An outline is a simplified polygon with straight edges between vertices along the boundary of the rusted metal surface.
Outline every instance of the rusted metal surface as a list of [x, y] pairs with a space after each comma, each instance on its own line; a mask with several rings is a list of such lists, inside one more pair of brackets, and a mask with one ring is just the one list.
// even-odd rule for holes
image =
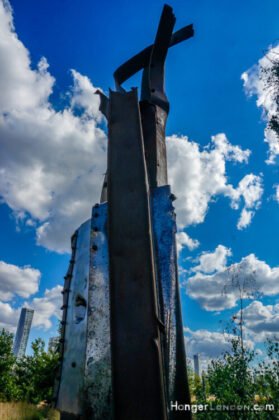
[[87, 317], [88, 284], [89, 268], [90, 232], [91, 220], [87, 220], [77, 231], [77, 237], [74, 255], [74, 260], [69, 263], [73, 265], [70, 282], [65, 281], [67, 297], [67, 308], [64, 323], [65, 329], [63, 341], [63, 359], [60, 377], [60, 384], [57, 397], [56, 407], [63, 412], [75, 415], [81, 415], [83, 412], [84, 393], [83, 395], [86, 339]]
[[[152, 190], [152, 214], [154, 237], [154, 241], [157, 265], [157, 274], [160, 303], [160, 310], [161, 318], [165, 326], [164, 347], [165, 370], [168, 390], [168, 404], [172, 401], [179, 401], [179, 404], [189, 404], [190, 398], [187, 376], [186, 358], [185, 354], [183, 327], [181, 316], [177, 267], [176, 242], [175, 238], [176, 228], [176, 223], [174, 209], [172, 202], [170, 187], [168, 185]], [[191, 414], [186, 412], [170, 411], [169, 416], [171, 420], [182, 418], [191, 418]]]
[[163, 363], [161, 351], [161, 340], [158, 321], [157, 295], [152, 244], [148, 181], [145, 160], [137, 91], [133, 90], [127, 93], [110, 92], [108, 171], [108, 217], [110, 272], [111, 332], [114, 413], [117, 420], [166, 419], [165, 385], [163, 375]]
[[175, 17], [170, 6], [165, 5], [161, 16], [155, 40], [148, 64], [144, 68], [142, 79], [141, 96], [141, 101], [147, 101], [158, 106], [167, 113], [169, 109], [169, 103], [165, 94], [164, 88], [165, 62], [175, 22]]
[[149, 183], [150, 189], [157, 188], [155, 187], [166, 185], [168, 180], [167, 173], [166, 142], [165, 144], [165, 129], [167, 114], [166, 112], [158, 106], [146, 101], [141, 101], [140, 106], [145, 152], [146, 163], [148, 172]]
[[96, 420], [108, 420], [112, 419], [112, 386], [111, 382], [110, 323], [109, 284], [108, 246], [107, 227], [107, 202], [93, 207], [91, 223], [90, 262], [90, 267], [88, 297], [88, 311], [85, 379], [86, 411], [88, 418]]
[[[141, 70], [148, 65], [149, 60], [152, 52], [153, 44], [152, 44], [121, 65], [114, 73], [114, 77], [117, 89], [120, 90], [122, 89], [121, 85], [136, 73]], [[193, 25], [188, 25], [173, 33], [169, 47], [171, 47], [183, 41], [193, 37], [194, 33]]]

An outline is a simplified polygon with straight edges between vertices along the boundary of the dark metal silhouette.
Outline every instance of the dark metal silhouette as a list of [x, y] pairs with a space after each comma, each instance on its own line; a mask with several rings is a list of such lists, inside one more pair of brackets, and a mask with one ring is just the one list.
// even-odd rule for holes
[[[176, 230], [175, 215], [172, 202], [174, 197], [168, 185], [165, 130], [169, 104], [164, 88], [165, 73], [164, 68], [168, 50], [172, 46], [193, 36], [193, 26], [189, 25], [174, 33], [175, 17], [170, 6], [164, 5], [154, 43], [121, 65], [114, 73], [116, 91], [111, 91], [108, 98], [100, 90], [100, 110], [108, 120], [108, 167], [103, 186], [100, 203], [93, 208], [90, 229], [83, 224], [82, 231], [77, 233], [80, 238], [90, 231], [90, 262], [89, 276], [82, 295], [79, 286], [79, 273], [83, 268], [82, 239], [73, 241], [74, 254], [77, 258], [75, 271], [72, 262], [65, 282], [63, 328], [63, 359], [78, 357], [65, 342], [65, 336], [70, 340], [72, 330], [79, 340], [80, 355], [85, 362], [84, 371], [77, 372], [75, 384], [71, 388], [66, 379], [73, 378], [70, 363], [61, 364], [57, 405], [67, 419], [70, 414], [80, 418], [127, 420], [167, 420], [186, 419], [191, 417], [190, 411], [171, 411], [171, 403], [190, 404], [178, 281], [175, 234]], [[122, 85], [127, 79], [140, 70], [143, 70], [140, 101], [136, 89], [126, 92]], [[69, 302], [87, 302], [87, 316], [84, 321], [78, 316], [78, 326], [72, 322], [74, 311], [67, 309]], [[75, 395], [71, 389], [76, 389], [78, 405], [71, 402]], [[68, 404], [62, 403], [66, 393], [71, 394]], [[80, 292], [69, 291], [72, 283]]]

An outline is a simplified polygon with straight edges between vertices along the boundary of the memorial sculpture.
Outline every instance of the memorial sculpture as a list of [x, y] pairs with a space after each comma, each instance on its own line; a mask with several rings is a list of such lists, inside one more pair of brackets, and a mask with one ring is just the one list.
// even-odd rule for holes
[[[109, 98], [99, 91], [101, 111], [108, 121], [108, 147], [107, 170], [102, 190], [100, 203], [93, 207], [91, 219], [83, 224], [72, 236], [72, 254], [63, 290], [63, 313], [61, 333], [61, 360], [55, 388], [55, 406], [60, 410], [62, 419], [167, 420], [190, 417], [190, 412], [171, 410], [171, 402], [177, 401], [182, 405], [190, 403], [179, 292], [175, 235], [176, 226], [173, 202], [175, 198], [168, 184], [165, 129], [169, 105], [164, 89], [164, 67], [168, 49], [172, 46], [193, 36], [193, 26], [189, 25], [174, 33], [175, 16], [170, 6], [164, 5], [154, 44], [146, 48], [118, 68], [114, 74], [116, 91], [109, 90]], [[126, 92], [122, 85], [127, 79], [143, 69], [140, 101], [136, 87]]]

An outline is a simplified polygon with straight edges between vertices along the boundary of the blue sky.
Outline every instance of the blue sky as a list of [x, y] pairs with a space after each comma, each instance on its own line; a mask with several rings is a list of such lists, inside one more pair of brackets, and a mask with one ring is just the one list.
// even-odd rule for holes
[[[13, 295], [2, 298], [3, 309], [0, 325], [13, 329], [18, 315], [17, 308], [25, 302], [37, 307], [43, 298], [46, 309], [44, 317], [36, 321], [30, 338], [55, 335], [57, 327], [57, 310], [60, 290], [54, 288], [62, 284], [69, 258], [68, 253], [61, 253], [70, 242], [70, 233], [91, 213], [88, 203], [96, 201], [103, 168], [94, 162], [104, 158], [105, 138], [104, 127], [97, 110], [97, 103], [92, 85], [106, 91], [113, 86], [112, 72], [125, 60], [153, 41], [163, 2], [156, 0], [152, 2], [105, 1], [101, 2], [66, 0], [42, 2], [10, 0], [14, 21], [15, 33], [5, 27], [10, 46], [0, 46], [0, 58], [5, 67], [0, 85], [4, 87], [8, 104], [0, 105], [2, 128], [0, 138], [4, 153], [1, 162], [4, 182], [0, 183], [1, 207], [0, 261], [21, 268], [28, 266], [40, 271], [40, 283], [36, 273], [31, 273], [32, 281], [39, 283], [38, 290], [24, 293], [15, 286]], [[181, 275], [183, 316], [188, 336], [190, 352], [199, 351], [206, 357], [214, 357], [211, 341], [219, 342], [224, 347], [219, 321], [238, 311], [238, 298], [214, 306], [214, 295], [209, 302], [186, 283], [191, 279], [199, 281], [202, 289], [209, 280], [217, 290], [218, 282], [229, 280], [224, 272], [228, 266], [254, 253], [255, 259], [245, 260], [239, 267], [244, 276], [249, 270], [255, 270], [261, 289], [267, 281], [271, 291], [247, 309], [248, 339], [254, 342], [256, 332], [264, 339], [270, 331], [279, 331], [277, 320], [279, 316], [278, 297], [275, 280], [279, 279], [277, 238], [279, 233], [278, 202], [275, 198], [275, 186], [278, 182], [278, 159], [272, 164], [266, 164], [270, 145], [264, 141], [266, 122], [262, 117], [263, 107], [256, 107], [256, 96], [248, 97], [247, 92], [262, 94], [258, 85], [252, 89], [241, 80], [241, 75], [246, 71], [251, 81], [258, 69], [250, 70], [266, 53], [269, 46], [277, 42], [279, 5], [276, 0], [260, 1], [171, 1], [177, 19], [176, 29], [193, 22], [196, 37], [169, 50], [166, 69], [166, 89], [171, 106], [167, 129], [167, 136], [176, 136], [170, 141], [169, 156], [174, 169], [170, 168], [170, 181], [178, 180], [175, 195], [182, 197], [177, 211], [180, 230], [186, 232], [200, 246], [183, 246], [179, 259], [181, 270], [188, 270]], [[86, 135], [92, 143], [92, 164], [84, 175], [83, 148], [75, 161], [75, 154]], [[48, 149], [48, 128], [62, 138], [57, 153], [65, 156], [58, 160], [54, 144]], [[236, 228], [243, 208], [254, 217], [241, 229]], [[196, 164], [204, 173], [204, 177], [194, 186], [195, 173]], [[34, 178], [34, 192], [30, 181], [25, 195], [23, 176]], [[80, 196], [73, 202], [70, 193], [77, 189], [84, 190]], [[43, 137], [42, 155], [36, 142], [36, 135]], [[140, 78], [136, 75], [125, 87], [138, 85]], [[22, 44], [13, 45], [11, 33], [16, 34]], [[67, 159], [75, 168], [74, 173], [62, 163]], [[43, 63], [39, 72], [37, 64], [44, 56], [49, 66]], [[19, 101], [10, 99], [15, 91], [19, 92]], [[2, 19], [11, 15], [7, 8], [2, 14]], [[262, 311], [265, 315], [262, 331], [257, 323], [263, 322]], [[59, 161], [63, 167], [60, 183]], [[75, 118], [88, 117], [77, 124]], [[56, 238], [57, 225], [63, 227]], [[72, 133], [64, 138], [63, 129]], [[214, 174], [221, 175], [212, 184]], [[55, 117], [61, 118], [61, 123], [55, 123]], [[208, 255], [201, 264], [201, 255]], [[29, 116], [37, 114], [36, 122]], [[72, 148], [73, 154], [63, 151]], [[71, 115], [61, 114], [67, 109]], [[86, 176], [86, 184], [79, 180]], [[239, 184], [245, 177], [246, 185]], [[5, 271], [0, 281], [5, 282]], [[85, 205], [81, 197], [87, 197]], [[95, 132], [90, 139], [89, 131]], [[246, 178], [250, 173], [255, 178]]]

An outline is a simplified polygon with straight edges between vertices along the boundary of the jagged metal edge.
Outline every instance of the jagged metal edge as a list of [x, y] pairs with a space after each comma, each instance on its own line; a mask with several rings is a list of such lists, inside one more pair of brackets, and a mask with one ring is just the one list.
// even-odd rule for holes
[[165, 326], [165, 354], [166, 376], [169, 398], [171, 398], [174, 394], [176, 363], [176, 323], [175, 308], [176, 302], [175, 298], [176, 276], [176, 245], [175, 241], [176, 223], [175, 219], [174, 208], [172, 204], [170, 187], [168, 185], [156, 188], [152, 192], [152, 211], [153, 227], [157, 260], [158, 283], [163, 302], [161, 303], [162, 309], [161, 313], [162, 321]]

